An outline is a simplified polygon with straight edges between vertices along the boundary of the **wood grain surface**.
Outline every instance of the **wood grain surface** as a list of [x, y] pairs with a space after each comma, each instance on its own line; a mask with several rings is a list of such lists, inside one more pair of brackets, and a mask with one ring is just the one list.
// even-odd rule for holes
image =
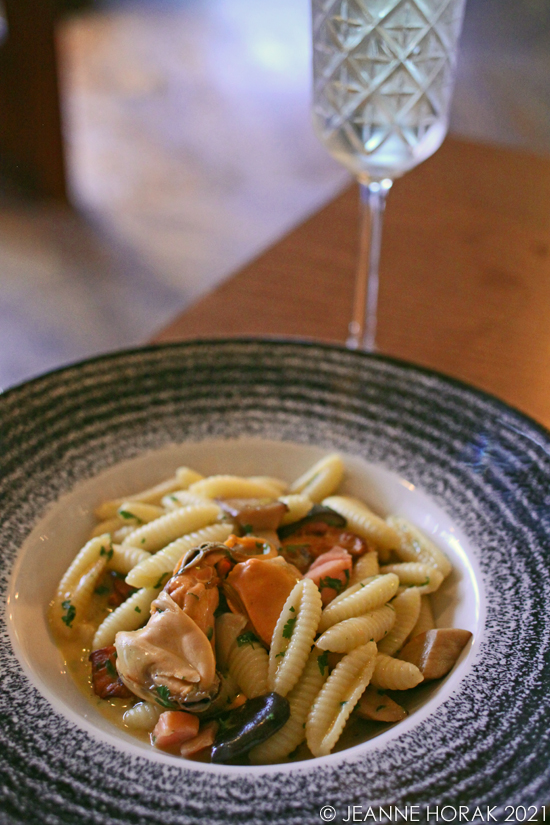
[[[489, 391], [550, 427], [550, 158], [448, 138], [441, 149], [429, 160], [397, 182], [388, 199], [382, 254], [379, 314], [379, 351], [436, 369]], [[154, 338], [157, 342], [195, 338], [247, 335], [295, 336], [343, 343], [351, 309], [358, 226], [358, 192], [353, 186], [185, 312]]]

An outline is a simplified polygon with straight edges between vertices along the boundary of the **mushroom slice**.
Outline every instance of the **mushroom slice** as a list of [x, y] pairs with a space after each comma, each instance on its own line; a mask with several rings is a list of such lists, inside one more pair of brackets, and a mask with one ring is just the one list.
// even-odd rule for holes
[[261, 498], [251, 499], [235, 498], [233, 499], [218, 499], [217, 502], [223, 510], [231, 516], [237, 524], [253, 533], [259, 530], [277, 530], [285, 514], [289, 509], [286, 504], [275, 499]]
[[219, 691], [219, 679], [216, 674], [215, 659], [211, 644], [205, 634], [164, 590], [151, 605], [155, 611], [144, 628], [133, 632], [118, 631], [115, 641], [117, 654], [116, 667], [121, 680], [137, 696], [170, 709], [205, 709], [209, 706]]
[[418, 635], [405, 645], [399, 654], [398, 658], [416, 665], [423, 675], [425, 681], [441, 678], [449, 672], [456, 662], [462, 650], [473, 634], [469, 631], [457, 628], [444, 628], [428, 630]]
[[390, 723], [403, 720], [407, 715], [407, 711], [385, 693], [387, 692], [370, 685], [369, 685], [361, 697], [355, 709], [355, 713], [362, 718], [370, 720]]

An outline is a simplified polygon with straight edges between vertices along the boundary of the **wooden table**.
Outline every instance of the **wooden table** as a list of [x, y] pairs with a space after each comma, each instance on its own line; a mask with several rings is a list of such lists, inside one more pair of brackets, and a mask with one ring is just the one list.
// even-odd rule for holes
[[[442, 148], [429, 160], [397, 182], [389, 196], [383, 245], [379, 310], [379, 347], [382, 352], [445, 372], [496, 395], [550, 427], [550, 158], [448, 138]], [[343, 343], [351, 310], [358, 225], [357, 189], [353, 186], [184, 313], [154, 338], [158, 343], [211, 336], [256, 335], [300, 336]]]

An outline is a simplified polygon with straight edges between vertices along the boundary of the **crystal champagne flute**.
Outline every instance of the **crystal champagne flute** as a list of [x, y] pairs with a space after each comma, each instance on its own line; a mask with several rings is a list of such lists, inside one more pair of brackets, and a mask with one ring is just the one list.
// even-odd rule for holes
[[394, 180], [429, 157], [439, 148], [446, 134], [455, 73], [457, 49], [466, 0], [312, 0], [313, 64], [313, 118], [316, 134], [331, 154], [355, 175], [360, 185], [361, 211], [359, 257], [353, 311], [347, 347], [376, 351], [378, 279], [383, 216], [386, 198]]

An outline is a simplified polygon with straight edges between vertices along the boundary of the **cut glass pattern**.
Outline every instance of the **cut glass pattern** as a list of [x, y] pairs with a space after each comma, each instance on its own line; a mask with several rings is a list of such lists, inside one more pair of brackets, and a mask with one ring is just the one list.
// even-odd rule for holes
[[340, 155], [353, 153], [367, 155], [380, 152], [387, 142], [396, 157], [399, 153], [399, 143], [406, 153], [426, 140], [434, 126], [444, 133], [450, 101], [457, 43], [465, 0], [335, 0], [313, 0], [314, 20], [318, 21], [314, 36], [314, 108], [321, 137], [332, 152], [333, 139], [343, 146]]

